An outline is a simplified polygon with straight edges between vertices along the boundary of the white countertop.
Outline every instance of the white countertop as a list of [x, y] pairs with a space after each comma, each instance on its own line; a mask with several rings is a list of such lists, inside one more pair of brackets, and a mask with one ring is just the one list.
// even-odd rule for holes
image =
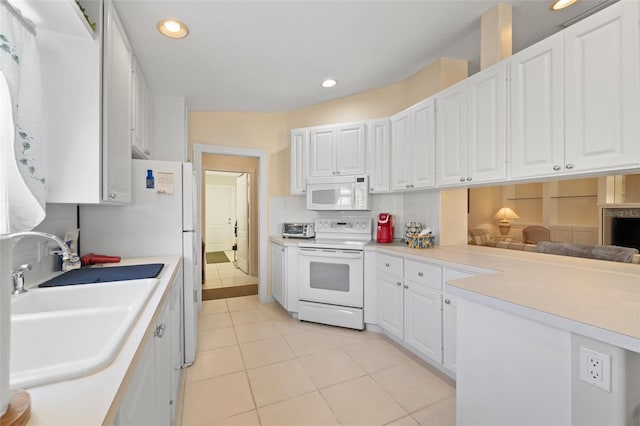
[[374, 250], [383, 253], [400, 255], [418, 260], [431, 261], [445, 266], [460, 267], [473, 271], [473, 267], [495, 271], [485, 275], [449, 281], [445, 289], [452, 294], [494, 307], [566, 330], [584, 335], [640, 353], [640, 265], [579, 258], [470, 245], [431, 248], [418, 250], [395, 244], [387, 245], [373, 244], [365, 247], [366, 251]]
[[114, 420], [130, 379], [136, 367], [142, 351], [141, 343], [152, 330], [168, 290], [175, 277], [182, 258], [177, 256], [124, 259], [118, 264], [108, 264], [104, 266], [115, 266], [154, 263], [161, 263], [165, 265], [158, 277], [159, 282], [117, 357], [109, 366], [93, 374], [80, 378], [27, 389], [31, 399], [31, 417], [27, 425], [33, 426], [42, 425], [86, 425], [111, 424]]

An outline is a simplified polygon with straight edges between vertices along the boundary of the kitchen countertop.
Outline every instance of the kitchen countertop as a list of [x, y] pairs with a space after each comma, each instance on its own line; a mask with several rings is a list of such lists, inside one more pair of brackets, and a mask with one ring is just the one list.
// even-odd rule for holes
[[28, 426], [47, 425], [87, 425], [110, 424], [114, 422], [120, 404], [143, 350], [141, 343], [152, 330], [171, 283], [172, 283], [179, 268], [181, 257], [172, 257], [157, 257], [125, 259], [116, 264], [107, 264], [103, 266], [118, 266], [151, 263], [164, 263], [165, 266], [158, 277], [159, 282], [116, 358], [109, 366], [93, 374], [80, 378], [27, 389], [31, 399], [31, 416]]
[[451, 294], [541, 322], [558, 328], [577, 333], [636, 352], [640, 352], [640, 265], [579, 258], [468, 245], [440, 247], [419, 250], [408, 248], [400, 243], [387, 244], [372, 244], [365, 246], [365, 251], [371, 251], [438, 263], [443, 266], [457, 267], [486, 274], [469, 278], [453, 280], [446, 283], [446, 290]]

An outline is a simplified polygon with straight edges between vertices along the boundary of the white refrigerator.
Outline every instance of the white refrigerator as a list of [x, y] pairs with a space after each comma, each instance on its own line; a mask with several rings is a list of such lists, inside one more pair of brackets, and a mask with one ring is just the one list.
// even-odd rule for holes
[[[195, 359], [198, 330], [198, 314], [201, 308], [201, 269], [198, 264], [197, 250], [202, 248], [195, 240], [195, 202], [194, 193], [195, 183], [192, 163], [146, 160], [133, 160], [132, 179], [132, 203], [124, 206], [101, 205], [97, 206], [81, 206], [79, 214], [80, 228], [80, 253], [92, 253], [120, 256], [124, 258], [177, 255], [183, 258], [182, 278], [183, 284], [183, 364], [188, 367]], [[153, 176], [153, 186], [148, 183], [149, 176]]]

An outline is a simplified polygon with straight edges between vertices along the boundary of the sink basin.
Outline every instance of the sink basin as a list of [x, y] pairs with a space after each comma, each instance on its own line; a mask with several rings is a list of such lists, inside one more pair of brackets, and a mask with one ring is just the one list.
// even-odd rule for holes
[[158, 279], [148, 279], [77, 286], [29, 290], [27, 294], [12, 297], [10, 369], [10, 388], [27, 388], [80, 377], [93, 373], [109, 365], [116, 357], [158, 283]]
[[30, 290], [26, 293], [12, 297], [11, 304], [11, 315], [36, 313], [75, 309], [91, 309], [108, 306], [129, 306], [151, 291], [157, 283], [157, 279], [110, 282], [87, 285], [56, 287]]

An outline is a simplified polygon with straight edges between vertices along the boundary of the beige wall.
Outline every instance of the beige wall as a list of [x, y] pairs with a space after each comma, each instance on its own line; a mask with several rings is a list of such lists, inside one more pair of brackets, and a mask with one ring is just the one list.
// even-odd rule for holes
[[389, 116], [410, 106], [467, 77], [467, 62], [453, 59], [441, 58], [409, 78], [397, 84], [289, 112], [268, 113], [252, 112], [205, 112], [195, 111], [189, 113], [189, 155], [192, 155], [194, 144], [229, 146], [263, 150], [267, 152], [268, 197], [290, 195], [290, 129], [294, 128], [361, 120]]

